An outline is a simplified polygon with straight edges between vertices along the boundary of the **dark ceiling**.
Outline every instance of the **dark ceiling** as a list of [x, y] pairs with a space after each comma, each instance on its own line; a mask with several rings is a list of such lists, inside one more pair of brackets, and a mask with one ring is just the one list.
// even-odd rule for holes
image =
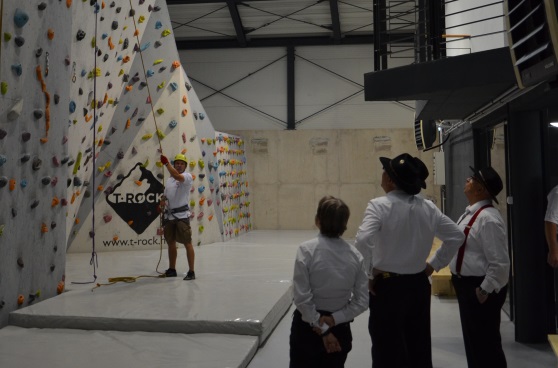
[[[373, 2], [369, 0], [167, 0], [175, 38], [179, 49], [192, 49], [289, 46], [351, 44], [372, 44], [374, 40]], [[398, 1], [386, 9], [385, 35], [392, 42], [408, 40], [412, 43], [415, 24], [415, 1]]]

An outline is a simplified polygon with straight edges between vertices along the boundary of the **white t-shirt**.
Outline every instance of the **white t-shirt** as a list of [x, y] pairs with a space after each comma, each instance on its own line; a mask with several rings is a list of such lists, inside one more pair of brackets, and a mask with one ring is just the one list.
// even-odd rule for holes
[[184, 182], [181, 182], [173, 178], [172, 176], [166, 180], [164, 194], [168, 201], [168, 207], [165, 213], [165, 218], [173, 219], [175, 218], [182, 219], [189, 218], [190, 214], [190, 210], [173, 213], [172, 215], [168, 213], [174, 208], [179, 208], [189, 204], [189, 196], [193, 181], [193, 176], [189, 173], [185, 172], [181, 174], [184, 178]]

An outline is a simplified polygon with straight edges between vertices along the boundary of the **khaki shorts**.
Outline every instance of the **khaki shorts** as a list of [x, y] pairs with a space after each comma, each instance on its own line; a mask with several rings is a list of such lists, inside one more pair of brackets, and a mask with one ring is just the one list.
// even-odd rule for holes
[[164, 225], [164, 236], [168, 244], [176, 241], [185, 245], [187, 244], [191, 244], [192, 238], [191, 228], [189, 223], [189, 219], [179, 219], [167, 220], [165, 219], [163, 223]]

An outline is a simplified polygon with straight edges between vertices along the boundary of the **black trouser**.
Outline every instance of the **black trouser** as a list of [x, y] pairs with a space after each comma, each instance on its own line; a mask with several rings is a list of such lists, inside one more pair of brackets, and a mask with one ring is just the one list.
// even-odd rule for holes
[[342, 323], [331, 328], [332, 333], [338, 340], [342, 349], [342, 352], [327, 353], [324, 346], [323, 338], [316, 334], [310, 325], [302, 320], [300, 311], [295, 310], [292, 322], [290, 338], [290, 368], [340, 368], [344, 367], [347, 356], [352, 347], [352, 335], [350, 327], [350, 323]]
[[507, 290], [507, 286], [503, 287], [498, 293], [490, 293], [485, 303], [481, 304], [476, 295], [476, 288], [480, 286], [485, 277], [465, 276], [459, 277], [452, 274], [452, 280], [457, 296], [458, 301], [463, 335], [468, 365], [469, 368], [482, 368], [486, 367], [495, 368], [506, 368], [507, 364], [504, 352], [502, 348], [500, 331], [501, 315], [501, 310], [506, 298]]
[[417, 274], [392, 276], [385, 278], [378, 278], [375, 282], [375, 296], [370, 293], [370, 307], [369, 330], [372, 340], [372, 368], [401, 368], [405, 367], [422, 368], [432, 368], [430, 313], [431, 286], [426, 273], [422, 272]]

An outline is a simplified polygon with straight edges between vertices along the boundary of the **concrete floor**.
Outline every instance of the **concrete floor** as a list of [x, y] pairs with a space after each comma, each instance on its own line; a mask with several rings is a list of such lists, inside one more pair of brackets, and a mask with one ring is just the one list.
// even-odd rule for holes
[[[458, 306], [456, 298], [441, 298], [433, 296], [431, 312], [432, 318], [432, 338], [434, 367], [441, 368], [467, 368], [459, 318]], [[558, 361], [549, 344], [522, 344], [514, 341], [514, 325], [503, 312], [501, 329], [503, 344], [509, 368], [546, 368], [558, 366]], [[264, 345], [260, 347], [247, 368], [283, 368], [288, 366], [289, 356], [289, 339], [291, 316], [295, 307], [291, 307]], [[368, 311], [355, 319], [352, 325], [353, 339], [353, 349], [349, 354], [345, 368], [360, 368], [371, 367], [372, 362], [370, 352], [371, 343], [367, 328], [368, 320]]]

